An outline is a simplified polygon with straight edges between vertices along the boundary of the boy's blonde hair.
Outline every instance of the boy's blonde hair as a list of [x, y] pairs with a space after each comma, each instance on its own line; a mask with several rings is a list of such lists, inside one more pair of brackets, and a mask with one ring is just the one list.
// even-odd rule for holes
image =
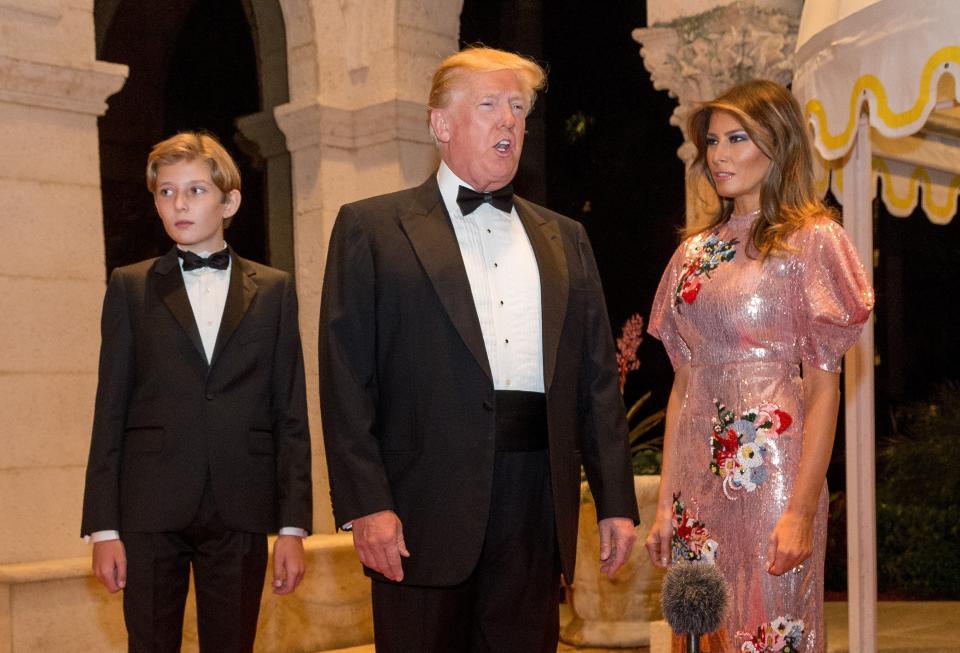
[[[209, 167], [212, 181], [223, 194], [221, 202], [226, 202], [228, 192], [241, 189], [241, 176], [235, 161], [217, 139], [211, 134], [205, 132], [183, 131], [154, 145], [148, 157], [146, 169], [146, 179], [147, 187], [151, 194], [155, 193], [159, 167], [185, 161], [204, 160]], [[228, 227], [233, 218], [224, 219], [224, 226]]]

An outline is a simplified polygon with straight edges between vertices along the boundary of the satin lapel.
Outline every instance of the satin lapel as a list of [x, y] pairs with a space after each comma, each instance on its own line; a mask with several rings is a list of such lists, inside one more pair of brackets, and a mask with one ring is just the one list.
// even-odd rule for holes
[[547, 221], [527, 202], [517, 196], [515, 203], [518, 214], [530, 240], [539, 268], [541, 291], [544, 377], [545, 387], [549, 389], [554, 375], [560, 339], [568, 304], [569, 280], [563, 241], [557, 220]]
[[232, 261], [229, 288], [211, 362], [211, 367], [215, 363], [248, 309], [257, 291], [257, 286], [251, 277], [255, 275], [255, 270], [243, 258], [237, 257], [231, 248], [231, 257]]
[[472, 294], [462, 257], [450, 219], [441, 198], [435, 176], [418, 188], [414, 205], [400, 217], [402, 227], [411, 243], [418, 258], [458, 333], [485, 373], [492, 381], [492, 375]]
[[155, 287], [158, 294], [191, 341], [204, 362], [206, 363], [206, 357], [199, 332], [185, 287], [177, 258], [175, 247], [168, 254], [158, 260], [153, 268], [153, 272], [158, 275]]

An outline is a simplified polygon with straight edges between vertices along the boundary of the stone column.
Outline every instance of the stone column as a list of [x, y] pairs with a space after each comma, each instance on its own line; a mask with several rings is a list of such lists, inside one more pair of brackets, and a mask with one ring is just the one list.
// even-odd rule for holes
[[270, 265], [294, 273], [293, 228], [292, 222], [290, 158], [284, 135], [278, 126], [271, 110], [241, 117], [236, 122], [239, 132], [253, 145], [246, 150], [263, 167], [265, 182], [265, 194], [268, 213], [266, 217], [267, 249]]
[[[695, 149], [689, 141], [685, 128], [687, 119], [697, 103], [714, 98], [732, 85], [760, 77], [788, 85], [792, 77], [792, 59], [803, 1], [799, 0], [691, 0], [679, 3], [673, 0], [647, 0], [650, 27], [633, 29], [632, 38], [643, 45], [640, 52], [655, 88], [666, 91], [679, 102], [669, 122], [684, 132], [684, 142], [677, 152], [688, 169], [695, 155]], [[687, 185], [687, 222], [691, 223], [710, 212], [709, 192]]]
[[343, 203], [420, 184], [433, 170], [438, 159], [427, 128], [426, 102], [433, 70], [443, 57], [457, 50], [461, 2], [445, 0], [389, 0], [373, 3], [362, 0], [292, 0], [282, 3], [286, 25], [291, 101], [274, 109], [277, 123], [285, 135], [292, 166], [294, 259], [300, 304], [300, 321], [304, 350], [314, 456], [315, 524], [318, 531], [333, 530], [319, 416], [317, 344], [318, 315], [327, 244], [338, 209]]
[[99, 342], [99, 315], [104, 289], [105, 273], [98, 151], [97, 118], [106, 111], [105, 99], [120, 89], [127, 75], [126, 66], [95, 61], [93, 2], [58, 0], [3, 0], [0, 4], [0, 168], [0, 196], [4, 197], [0, 234], [4, 254], [0, 259], [0, 453], [0, 563], [37, 561], [89, 554], [79, 535], [83, 481], [92, 420]]

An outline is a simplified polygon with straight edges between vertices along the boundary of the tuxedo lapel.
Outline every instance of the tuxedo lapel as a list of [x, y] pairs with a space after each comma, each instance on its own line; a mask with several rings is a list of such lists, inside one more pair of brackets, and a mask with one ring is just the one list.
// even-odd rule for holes
[[195, 347], [202, 360], [206, 363], [206, 357], [199, 332], [185, 287], [177, 256], [177, 250], [175, 246], [168, 254], [158, 259], [153, 268], [153, 272], [157, 275], [156, 290], [158, 294]]
[[542, 321], [544, 378], [545, 387], [549, 389], [555, 370], [559, 344], [568, 303], [569, 285], [569, 276], [567, 268], [563, 241], [557, 221], [546, 221], [527, 201], [515, 196], [515, 205], [522, 224], [530, 240], [537, 262], [540, 276]]
[[215, 345], [212, 358], [210, 362], [211, 366], [215, 363], [248, 309], [257, 291], [257, 286], [252, 278], [255, 274], [255, 270], [243, 259], [237, 256], [231, 248], [230, 253], [232, 262], [229, 287], [222, 318]]
[[492, 380], [492, 376], [481, 329], [463, 260], [449, 216], [443, 203], [435, 177], [431, 178], [417, 189], [414, 205], [404, 214], [400, 216], [401, 224], [415, 251], [418, 258], [458, 333], [485, 373]]

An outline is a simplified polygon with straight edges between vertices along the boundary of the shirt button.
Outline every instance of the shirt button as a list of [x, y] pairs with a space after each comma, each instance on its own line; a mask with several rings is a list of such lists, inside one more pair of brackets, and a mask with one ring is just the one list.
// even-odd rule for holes
[[487, 233], [491, 233], [491, 229], [487, 228], [489, 229], [486, 229]]
[[509, 344], [509, 339], [505, 339], [505, 343], [508, 344]]
[[512, 380], [508, 379], [505, 381], [505, 385], [509, 386], [511, 385], [511, 381]]
[[207, 325], [209, 326], [212, 326], [212, 321], [207, 321]]
[[499, 303], [502, 307], [504, 305], [504, 301], [502, 300], [500, 300]]
[[494, 262], [493, 266], [496, 268], [498, 267], [498, 263]]

